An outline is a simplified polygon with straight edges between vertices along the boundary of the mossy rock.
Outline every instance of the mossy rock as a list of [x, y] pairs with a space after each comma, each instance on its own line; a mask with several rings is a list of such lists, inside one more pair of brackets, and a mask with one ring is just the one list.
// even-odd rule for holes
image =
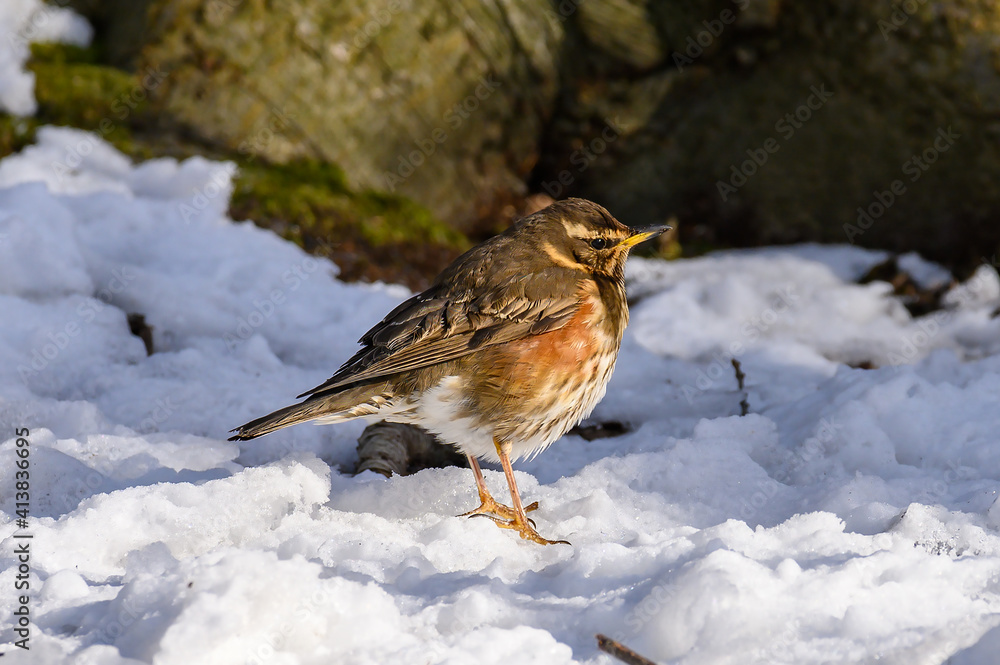
[[341, 279], [400, 282], [416, 289], [426, 285], [439, 270], [469, 245], [464, 236], [442, 223], [424, 207], [403, 196], [372, 190], [352, 190], [339, 166], [317, 160], [299, 159], [277, 165], [239, 148], [228, 148], [190, 137], [171, 117], [161, 115], [148, 102], [148, 94], [161, 80], [148, 70], [129, 72], [101, 63], [99, 49], [54, 44], [33, 45], [29, 66], [36, 76], [37, 117], [24, 119], [0, 115], [0, 154], [8, 154], [31, 144], [38, 124], [59, 124], [93, 131], [135, 160], [168, 155], [180, 159], [197, 154], [235, 162], [238, 168], [229, 215], [236, 219], [250, 219], [311, 250], [329, 256], [341, 266]]
[[229, 214], [236, 219], [249, 218], [310, 250], [327, 256], [339, 264], [341, 279], [402, 282], [414, 290], [427, 286], [430, 278], [469, 245], [465, 237], [437, 219], [425, 208], [404, 197], [375, 191], [353, 191], [346, 184], [343, 171], [336, 166], [313, 160], [297, 160], [284, 164], [266, 164], [256, 160], [245, 160], [240, 165]]
[[170, 73], [153, 96], [157, 109], [209, 144], [278, 163], [307, 159], [344, 165], [349, 185], [357, 191], [376, 190], [407, 196], [463, 232], [493, 232], [498, 216], [508, 218], [528, 193], [524, 181], [538, 158], [538, 144], [559, 89], [558, 69], [564, 21], [549, 2], [510, 0], [483, 3], [479, 0], [405, 0], [330, 2], [326, 0], [297, 0], [281, 4], [219, 0], [142, 0], [133, 4], [115, 0], [113, 12], [90, 0], [74, 0], [109, 35], [142, 34], [142, 46], [117, 49], [118, 54], [139, 53], [129, 62], [137, 71], [150, 66]]
[[147, 113], [149, 80], [144, 77], [99, 63], [96, 49], [62, 44], [32, 44], [32, 56], [27, 66], [35, 75], [35, 95], [38, 102], [38, 110], [34, 120], [39, 123], [70, 126], [93, 131], [130, 156], [137, 156], [137, 149], [132, 138], [134, 130], [149, 123], [150, 119]]

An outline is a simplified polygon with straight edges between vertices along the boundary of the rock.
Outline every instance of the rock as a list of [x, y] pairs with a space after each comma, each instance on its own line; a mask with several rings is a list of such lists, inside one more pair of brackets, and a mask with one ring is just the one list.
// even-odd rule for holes
[[410, 197], [462, 231], [527, 193], [524, 181], [537, 159], [538, 139], [558, 91], [557, 55], [563, 40], [562, 22], [548, 5], [531, 0], [453, 1], [379, 0], [331, 3], [324, 0], [301, 0], [276, 8], [264, 3], [235, 0], [150, 0], [142, 32], [145, 42], [132, 66], [157, 68], [170, 73], [152, 96], [159, 109], [187, 130], [213, 143], [280, 163], [303, 157], [341, 165], [352, 188], [381, 190]]
[[647, 9], [648, 0], [602, 0], [597, 2], [587, 1], [579, 3], [578, 18], [580, 28], [589, 42], [614, 59], [620, 60], [638, 69], [645, 69], [654, 66], [662, 60], [663, 52], [659, 37]]
[[974, 264], [1000, 247], [1000, 190], [993, 185], [1000, 177], [1000, 46], [1000, 7], [986, 0], [964, 0], [946, 3], [918, 0], [889, 6], [860, 1], [776, 2], [744, 0], [694, 6], [660, 2], [649, 12], [665, 45], [665, 56], [650, 72], [633, 65], [628, 56], [592, 43], [604, 60], [575, 70], [548, 134], [548, 147], [532, 179], [532, 187], [556, 197], [583, 196], [601, 202], [627, 223], [642, 223], [678, 214], [686, 243], [719, 246], [805, 241], [846, 242], [901, 251], [913, 250], [951, 264]]
[[409, 475], [426, 468], [439, 468], [447, 466], [466, 466], [465, 456], [459, 453], [453, 446], [439, 443], [435, 437], [422, 428], [404, 424], [381, 421], [366, 427], [359, 438], [357, 450], [358, 454], [358, 463], [355, 469], [355, 474], [368, 470], [377, 472], [387, 477], [394, 475]]
[[131, 158], [139, 160], [167, 156], [183, 160], [196, 154], [233, 162], [238, 166], [228, 215], [237, 220], [251, 219], [311, 251], [334, 260], [339, 268], [338, 277], [345, 281], [363, 280], [402, 283], [415, 290], [422, 290], [439, 270], [469, 246], [466, 238], [411, 199], [390, 193], [349, 188], [344, 172], [336, 166], [319, 160], [295, 159], [281, 165], [200, 141], [183, 132], [163, 129], [164, 117], [149, 108], [148, 95], [162, 80], [146, 71], [129, 72], [97, 61], [97, 48], [82, 48], [61, 44], [34, 44], [28, 66], [35, 75], [38, 114], [24, 119], [0, 115], [0, 157], [33, 142], [36, 127], [45, 124], [69, 125], [94, 132]]
[[151, 109], [200, 141], [264, 161], [339, 165], [351, 192], [375, 190], [411, 198], [457, 229], [480, 236], [499, 230], [526, 205], [526, 195], [580, 196], [601, 202], [627, 223], [642, 224], [677, 217], [686, 249], [803, 241], [846, 242], [898, 251], [916, 251], [954, 266], [974, 264], [999, 249], [1000, 173], [1000, 7], [990, 0], [908, 0], [890, 5], [856, 0], [541, 0], [343, 0], [296, 0], [278, 5], [242, 0], [110, 0], [117, 9], [100, 14], [104, 33], [139, 35], [115, 47], [136, 69], [159, 67], [170, 73], [152, 95]]
[[152, 0], [59, 0], [59, 4], [65, 4], [87, 18], [102, 35], [102, 54], [105, 62], [120, 67], [127, 67], [134, 64], [134, 60], [145, 44], [147, 37], [147, 14]]

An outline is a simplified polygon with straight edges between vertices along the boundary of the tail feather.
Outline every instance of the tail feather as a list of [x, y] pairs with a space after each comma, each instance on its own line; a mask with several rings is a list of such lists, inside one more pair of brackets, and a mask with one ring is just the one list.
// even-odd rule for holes
[[337, 393], [311, 397], [300, 403], [282, 408], [230, 431], [236, 434], [228, 439], [232, 441], [249, 440], [286, 427], [313, 420], [318, 420], [323, 423], [331, 423], [376, 414], [393, 404], [389, 395], [363, 387], [357, 387]]
[[228, 439], [231, 441], [242, 440], [249, 440], [289, 426], [315, 419], [324, 415], [331, 415], [321, 402], [323, 400], [313, 400], [286, 407], [269, 414], [251, 421], [231, 431], [237, 433]]

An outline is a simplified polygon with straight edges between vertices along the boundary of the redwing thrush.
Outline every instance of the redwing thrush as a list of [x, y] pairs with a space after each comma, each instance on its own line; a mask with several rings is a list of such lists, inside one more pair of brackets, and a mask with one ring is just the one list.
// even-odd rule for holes
[[[363, 347], [327, 382], [299, 396], [308, 399], [240, 426], [231, 440], [246, 440], [304, 421], [331, 423], [359, 417], [417, 424], [466, 453], [477, 484], [481, 505], [466, 516], [483, 515], [539, 544], [555, 543], [539, 536], [525, 512], [537, 509], [537, 503], [522, 507], [510, 460], [537, 454], [591, 413], [604, 394], [617, 357], [628, 316], [623, 269], [631, 247], [666, 230], [664, 226], [638, 232], [622, 224], [599, 205], [582, 199], [568, 199], [547, 207], [465, 253], [441, 273], [430, 288], [402, 303], [359, 340]], [[502, 463], [514, 507], [499, 504], [488, 492], [476, 457]]]

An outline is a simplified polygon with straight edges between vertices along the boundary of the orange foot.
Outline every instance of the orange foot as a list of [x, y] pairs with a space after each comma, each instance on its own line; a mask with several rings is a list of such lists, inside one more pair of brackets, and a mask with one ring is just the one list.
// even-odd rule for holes
[[529, 540], [542, 545], [561, 544], [571, 545], [570, 541], [562, 540], [549, 540], [542, 537], [535, 530], [533, 521], [527, 518], [521, 519], [516, 515], [508, 521], [505, 521], [494, 518], [494, 522], [501, 528], [510, 529], [517, 531], [522, 539]]
[[[478, 516], [487, 517], [496, 521], [505, 521], [509, 522], [514, 520], [516, 515], [514, 509], [498, 502], [490, 495], [486, 494], [485, 496], [481, 495], [481, 504], [479, 507], [457, 516], [462, 517], [474, 517]], [[524, 508], [525, 512], [530, 512], [538, 509], [539, 505], [537, 500]], [[533, 524], [532, 520], [527, 520]]]

